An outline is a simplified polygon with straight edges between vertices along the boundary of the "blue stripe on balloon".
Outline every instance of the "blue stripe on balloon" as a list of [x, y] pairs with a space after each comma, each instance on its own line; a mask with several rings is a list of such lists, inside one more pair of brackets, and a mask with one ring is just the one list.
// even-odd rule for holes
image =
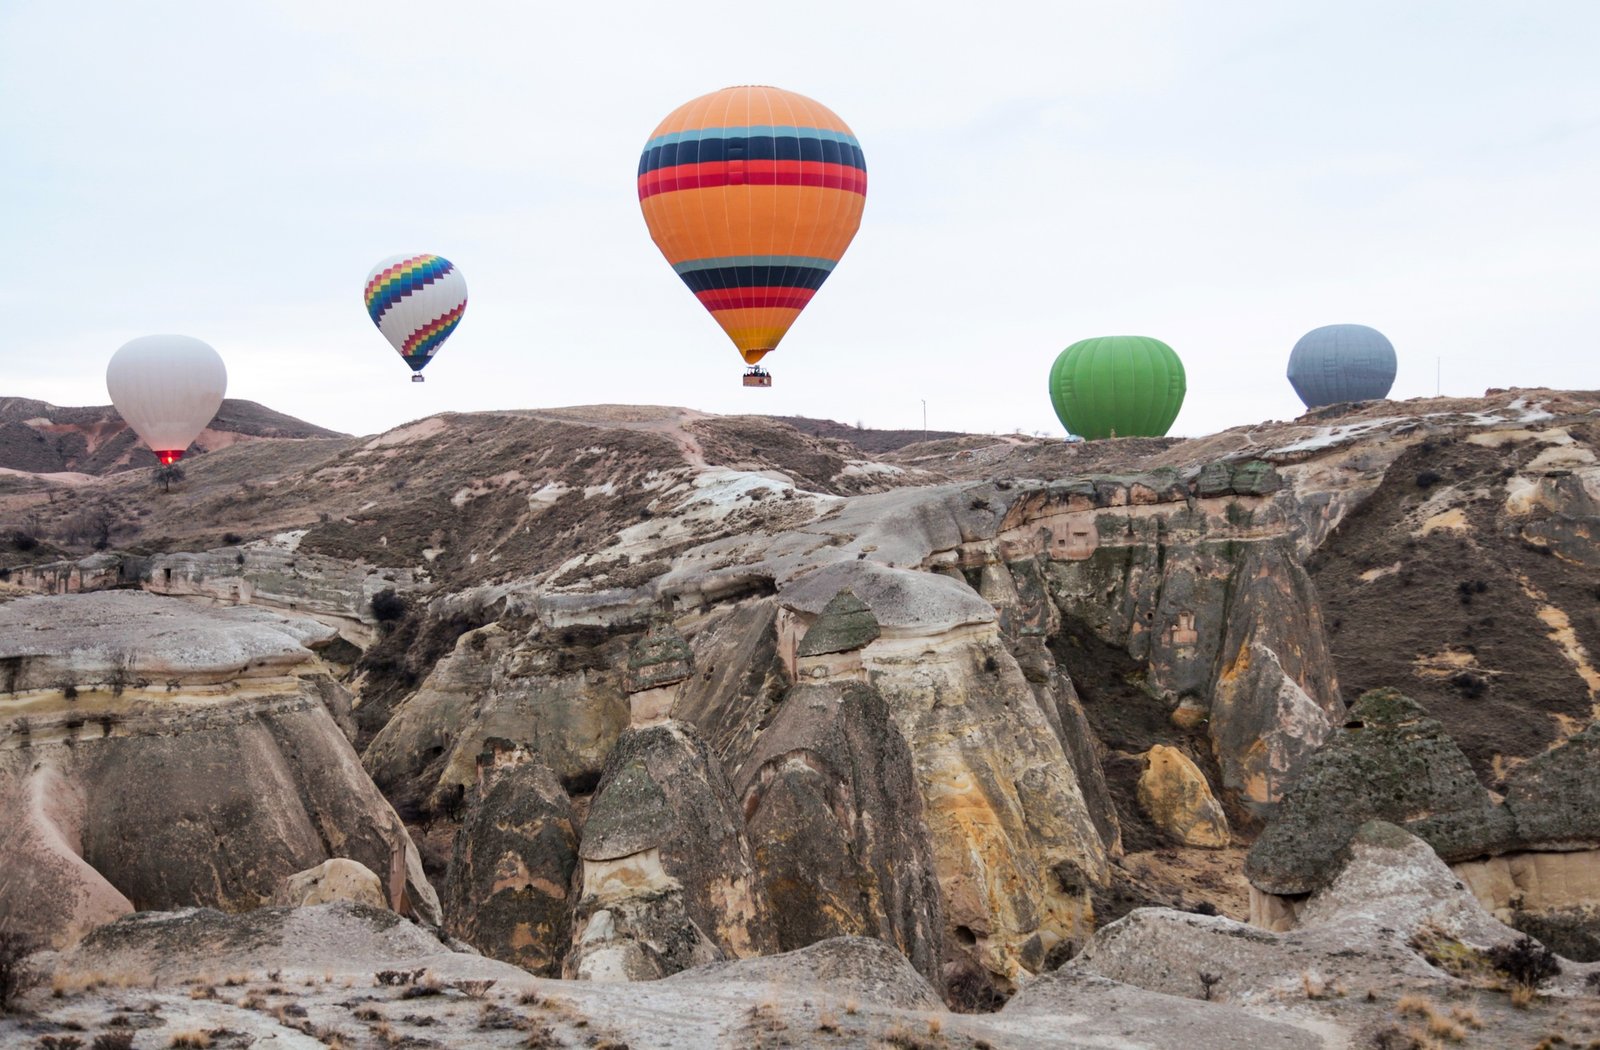
[[790, 266], [822, 269], [831, 271], [836, 264], [835, 260], [813, 257], [776, 255], [751, 255], [747, 256], [718, 257], [683, 261], [672, 266], [680, 276], [694, 270], [754, 266]]
[[700, 139], [716, 139], [758, 137], [815, 138], [847, 144], [859, 148], [859, 143], [853, 135], [832, 130], [791, 126], [750, 125], [739, 127], [723, 127], [694, 129], [664, 134], [653, 138], [646, 143], [645, 152], [661, 146]]
[[641, 156], [638, 174], [643, 175], [654, 170], [686, 164], [740, 160], [808, 161], [844, 165], [866, 171], [864, 153], [853, 139], [830, 138], [820, 131], [801, 129], [799, 133], [773, 137], [756, 134], [760, 129], [727, 129], [747, 133], [707, 136], [647, 146]]

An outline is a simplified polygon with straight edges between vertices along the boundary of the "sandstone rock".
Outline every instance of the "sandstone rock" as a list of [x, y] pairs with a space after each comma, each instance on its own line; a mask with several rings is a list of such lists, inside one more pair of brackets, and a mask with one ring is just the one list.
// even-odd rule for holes
[[566, 972], [593, 978], [603, 974], [633, 979], [650, 968], [656, 977], [704, 960], [707, 943], [722, 955], [741, 957], [770, 951], [775, 943], [761, 886], [753, 865], [741, 815], [721, 766], [686, 723], [669, 722], [625, 731], [610, 755], [582, 832], [579, 846], [581, 895], [574, 912], [573, 949], [566, 962]]
[[476, 761], [490, 737], [508, 740], [535, 753], [564, 784], [594, 784], [609, 750], [629, 720], [629, 706], [616, 670], [625, 659], [622, 642], [605, 631], [550, 630], [522, 638], [496, 624], [463, 634], [449, 657], [441, 660], [415, 693], [408, 697], [363, 753], [363, 762], [373, 778], [402, 810], [451, 808], [476, 781]]
[[1254, 545], [1241, 560], [1233, 580], [1228, 622], [1221, 646], [1222, 660], [1212, 698], [1209, 730], [1225, 787], [1235, 790], [1256, 813], [1269, 812], [1320, 744], [1329, 737], [1343, 711], [1313, 585], [1285, 543]]
[[175, 679], [192, 684], [217, 684], [240, 678], [301, 671], [314, 661], [313, 649], [332, 641], [337, 632], [313, 620], [245, 607], [207, 608], [133, 591], [108, 591], [81, 595], [25, 598], [0, 604], [0, 670], [8, 693], [61, 689], [70, 682], [78, 691], [141, 688]]
[[[1088, 812], [1070, 762], [1016, 662], [1002, 643], [993, 613], [975, 594], [946, 577], [878, 568], [861, 572], [862, 582], [852, 582], [846, 570], [820, 570], [780, 593], [780, 601], [827, 571], [834, 592], [848, 582], [879, 618], [884, 633], [861, 652], [865, 673], [883, 697], [911, 751], [944, 902], [948, 967], [986, 973], [1004, 986], [1037, 969], [1056, 944], [1084, 937], [1092, 924], [1088, 889], [1107, 880], [1106, 848]], [[806, 591], [807, 605], [816, 600], [820, 583]], [[973, 600], [985, 607], [966, 612]]]
[[628, 693], [669, 686], [683, 681], [693, 674], [693, 654], [684, 638], [674, 629], [670, 620], [663, 617], [656, 620], [644, 636], [630, 649], [624, 686]]
[[761, 883], [770, 906], [779, 949], [789, 951], [833, 937], [852, 935], [875, 937], [895, 946], [928, 979], [938, 981], [944, 925], [938, 883], [910, 752], [877, 692], [866, 684], [848, 683], [796, 684], [742, 766], [736, 786]]
[[1282, 479], [1270, 463], [1262, 460], [1249, 460], [1232, 465], [1230, 481], [1232, 490], [1238, 494], [1259, 496], [1272, 494], [1284, 488]]
[[[16, 657], [19, 689], [0, 701], [0, 807], [23, 818], [7, 828], [11, 879], [0, 878], [0, 913], [16, 916], [32, 932], [59, 945], [79, 936], [91, 922], [125, 909], [204, 905], [246, 910], [270, 901], [285, 878], [336, 856], [350, 858], [381, 874], [388, 906], [436, 925], [440, 913], [414, 847], [396, 815], [365, 773], [323, 700], [326, 671], [302, 642], [332, 637], [329, 627], [254, 608], [207, 609], [147, 594], [112, 592], [61, 598], [24, 599], [0, 606], [0, 617], [28, 617], [27, 630], [0, 630]], [[55, 674], [80, 675], [70, 693]]]
[[570, 887], [577, 860], [575, 818], [569, 798], [547, 766], [523, 752], [519, 760], [488, 772], [482, 794], [477, 797], [458, 831], [443, 896], [446, 928], [484, 953], [542, 976], [558, 976], [570, 938]]
[[1048, 722], [1060, 741], [1074, 772], [1090, 818], [1098, 832], [1109, 857], [1116, 857], [1122, 853], [1121, 829], [1115, 805], [1105, 775], [1102, 759], [1103, 744], [1096, 737], [1073, 682], [1057, 665], [1054, 658], [1039, 637], [1023, 637], [1014, 644], [1012, 651]]
[[1427, 841], [1447, 860], [1463, 859], [1500, 850], [1513, 832], [1509, 815], [1495, 804], [1477, 781], [1463, 753], [1417, 703], [1392, 690], [1376, 690], [1363, 695], [1349, 713], [1350, 722], [1313, 757], [1248, 855], [1246, 872], [1255, 888], [1274, 894], [1302, 894], [1321, 887], [1337, 870], [1336, 860], [1355, 830], [1367, 820], [1379, 819], [1402, 825]]
[[1286, 933], [1269, 932], [1226, 919], [1158, 909], [1140, 909], [1097, 932], [1081, 954], [1063, 968], [1070, 973], [1101, 976], [1165, 994], [1202, 998], [1206, 993], [1197, 975], [1216, 974], [1214, 997], [1240, 1005], [1306, 998], [1302, 975], [1310, 974], [1327, 987], [1391, 987], [1398, 983], [1450, 982], [1422, 952], [1441, 937], [1465, 954], [1512, 942], [1518, 934], [1489, 916], [1426, 843], [1392, 825], [1373, 820], [1356, 830], [1326, 886], [1301, 906], [1298, 926]]
[[347, 901], [380, 909], [388, 906], [382, 883], [378, 876], [361, 863], [345, 858], [332, 858], [319, 865], [288, 877], [281, 886], [274, 903], [294, 907], [303, 907], [339, 901]]
[[1145, 754], [1145, 770], [1138, 780], [1137, 789], [1139, 803], [1154, 824], [1179, 844], [1207, 848], [1223, 848], [1230, 844], [1230, 832], [1226, 815], [1212, 794], [1205, 777], [1189, 758], [1175, 748], [1156, 744]]

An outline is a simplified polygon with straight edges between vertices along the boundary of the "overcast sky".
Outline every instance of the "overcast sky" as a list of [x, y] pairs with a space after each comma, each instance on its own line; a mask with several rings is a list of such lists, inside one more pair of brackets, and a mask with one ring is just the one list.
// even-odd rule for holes
[[[105, 404], [104, 362], [121, 343], [142, 333], [185, 332], [214, 344], [229, 365], [229, 393], [344, 431], [371, 433], [433, 412], [614, 402], [804, 415], [888, 428], [930, 428], [1061, 433], [1044, 389], [1048, 368], [1063, 346], [1090, 335], [1143, 334], [1166, 340], [1185, 361], [1190, 392], [1173, 432], [1196, 435], [1300, 411], [1283, 371], [1294, 340], [1316, 325], [1359, 321], [1386, 332], [1400, 355], [1396, 399], [1443, 392], [1478, 396], [1488, 386], [1600, 387], [1600, 3], [1487, 0], [1288, 2], [779, 3], [168, 2], [0, 0], [0, 393], [66, 404]], [[864, 224], [844, 260], [771, 358], [773, 390], [742, 389], [738, 353], [653, 247], [634, 190], [639, 150], [660, 119], [687, 99], [737, 83], [768, 83], [814, 97], [842, 116], [862, 143], [871, 177]], [[471, 290], [464, 320], [418, 384], [364, 313], [361, 284], [378, 258], [403, 251], [434, 251], [458, 264]]]

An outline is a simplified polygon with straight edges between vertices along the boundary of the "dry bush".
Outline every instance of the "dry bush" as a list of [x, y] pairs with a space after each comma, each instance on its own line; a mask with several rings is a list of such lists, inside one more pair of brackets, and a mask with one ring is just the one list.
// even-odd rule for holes
[[1484, 1021], [1475, 1007], [1466, 1005], [1459, 1005], [1451, 1008], [1451, 1016], [1457, 1021], [1474, 1030], [1481, 1030], [1484, 1026]]
[[1510, 990], [1510, 999], [1512, 1006], [1518, 1009], [1527, 1009], [1539, 997], [1536, 989], [1531, 985], [1520, 983], [1514, 983]]
[[90, 1050], [132, 1050], [134, 1037], [134, 1032], [125, 1030], [124, 1031], [108, 1032], [98, 1034], [90, 1045]]
[[195, 1029], [176, 1033], [172, 1036], [168, 1046], [172, 1048], [193, 1048], [193, 1050], [208, 1050], [212, 1045], [211, 1034], [205, 1030]]
[[1498, 945], [1488, 950], [1486, 957], [1495, 970], [1509, 978], [1514, 984], [1534, 988], [1545, 980], [1561, 974], [1561, 967], [1554, 953], [1541, 943], [1526, 935], [1508, 945]]
[[1301, 985], [1306, 998], [1314, 1000], [1323, 998], [1326, 993], [1326, 985], [1322, 978], [1313, 971], [1304, 971], [1301, 976]]
[[369, 1006], [358, 1007], [352, 1012], [355, 1019], [366, 1022], [376, 1022], [384, 1020], [384, 1016], [380, 1011], [373, 1007]]
[[481, 1000], [485, 998], [492, 987], [498, 982], [494, 979], [468, 979], [454, 981], [448, 986], [461, 992], [470, 998], [476, 1000]]
[[832, 1033], [839, 1033], [840, 1027], [837, 1016], [832, 1010], [825, 1008], [819, 1012], [816, 1028], [817, 1031]]

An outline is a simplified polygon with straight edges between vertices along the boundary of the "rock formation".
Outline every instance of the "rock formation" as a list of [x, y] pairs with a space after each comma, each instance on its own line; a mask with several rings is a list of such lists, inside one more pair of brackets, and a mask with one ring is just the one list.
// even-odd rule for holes
[[523, 748], [492, 740], [490, 749], [479, 759], [481, 782], [473, 791], [474, 799], [455, 838], [454, 850], [442, 895], [447, 931], [491, 956], [543, 976], [558, 976], [570, 929], [570, 890], [577, 859], [576, 818], [569, 798], [550, 769]]
[[789, 690], [751, 753], [743, 759], [736, 786], [762, 887], [771, 908], [779, 949], [788, 951], [836, 936], [871, 935], [897, 947], [929, 980], [939, 981], [944, 926], [939, 887], [911, 754], [879, 692], [864, 680], [858, 651], [879, 636], [879, 625], [868, 607], [846, 589], [829, 602], [798, 644], [800, 682]]
[[[1592, 573], [1600, 496], [1593, 395], [1541, 392], [1345, 407], [1194, 440], [1134, 439], [1083, 444], [972, 435], [877, 453], [770, 420], [622, 406], [432, 417], [372, 438], [243, 443], [196, 459], [182, 485], [157, 499], [140, 475], [8, 477], [0, 513], [23, 513], [45, 544], [28, 552], [0, 529], [0, 597], [46, 590], [68, 605], [0, 605], [0, 800], [29, 815], [0, 845], [25, 863], [0, 869], [0, 906], [63, 942], [128, 909], [206, 903], [239, 910], [265, 902], [291, 874], [343, 856], [377, 872], [388, 905], [427, 919], [426, 879], [399, 812], [445, 887], [449, 930], [502, 959], [588, 978], [647, 978], [860, 933], [894, 948], [951, 1001], [978, 1004], [1024, 989], [1015, 1015], [982, 1032], [1026, 1038], [1072, 994], [1165, 1026], [1206, 949], [1242, 965], [1323, 965], [1321, 954], [1284, 955], [1360, 851], [1412, 872], [1411, 848], [1358, 839], [1374, 817], [1422, 837], [1492, 913], [1577, 955], [1597, 954], [1592, 722], [1600, 699]], [[1114, 944], [1193, 943], [1138, 994], [1085, 965], [1038, 983], [1109, 919], [1128, 912], [1085, 951], [1109, 968]], [[1203, 914], [1146, 911], [1150, 903], [1245, 914], [1232, 841], [1251, 842], [1256, 917], [1284, 938]], [[153, 644], [101, 645], [119, 631], [94, 609], [159, 609]], [[1394, 683], [1433, 714], [1381, 693], [1345, 710], [1340, 686], [1352, 693]], [[73, 636], [33, 630], [69, 605], [83, 620]], [[118, 528], [86, 539], [76, 518], [110, 514]], [[1262, 987], [1229, 975], [1215, 989], [1247, 999]], [[1260, 1024], [1230, 1000], [1218, 1025]], [[1367, 964], [1402, 950], [1379, 935]]]
[[1179, 844], [1207, 848], [1220, 848], [1229, 845], [1230, 837], [1227, 819], [1200, 770], [1180, 750], [1157, 744], [1145, 754], [1145, 767], [1137, 786], [1139, 803], [1153, 822]]
[[740, 811], [720, 765], [687, 724], [670, 721], [627, 729], [613, 748], [580, 837], [579, 895], [573, 915], [573, 947], [564, 965], [567, 976], [603, 980], [656, 978], [716, 958], [739, 958], [771, 951], [774, 944], [765, 898], [752, 861]]
[[369, 779], [320, 697], [333, 686], [310, 647], [329, 643], [335, 632], [321, 624], [249, 608], [208, 610], [137, 592], [22, 599], [0, 605], [0, 661], [7, 669], [9, 691], [0, 704], [9, 717], [0, 736], [0, 807], [23, 818], [0, 825], [0, 848], [11, 861], [0, 879], [0, 910], [56, 944], [70, 942], [111, 913], [133, 909], [202, 905], [244, 910], [270, 902], [285, 878], [336, 856], [355, 859], [383, 876], [388, 904], [396, 910], [437, 924], [439, 907], [405, 828]]

